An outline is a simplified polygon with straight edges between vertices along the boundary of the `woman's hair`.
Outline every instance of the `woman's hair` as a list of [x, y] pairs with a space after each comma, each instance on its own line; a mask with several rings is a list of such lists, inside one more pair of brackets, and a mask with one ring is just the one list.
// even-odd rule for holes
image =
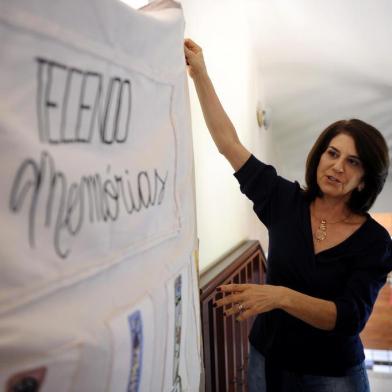
[[353, 191], [347, 205], [354, 213], [363, 213], [369, 210], [383, 188], [388, 172], [390, 162], [388, 151], [388, 147], [384, 138], [380, 132], [372, 126], [358, 119], [351, 119], [349, 120], [342, 120], [335, 122], [326, 128], [319, 136], [307, 157], [305, 178], [306, 184], [304, 191], [305, 196], [311, 201], [322, 194], [317, 182], [317, 170], [321, 156], [326, 150], [331, 140], [336, 136], [340, 134], [345, 134], [351, 136], [355, 143], [356, 148], [364, 170], [364, 187], [360, 192], [356, 189]]

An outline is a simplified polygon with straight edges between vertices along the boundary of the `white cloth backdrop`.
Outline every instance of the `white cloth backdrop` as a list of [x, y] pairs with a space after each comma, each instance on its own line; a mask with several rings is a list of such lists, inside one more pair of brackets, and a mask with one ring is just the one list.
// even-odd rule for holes
[[187, 82], [182, 45], [184, 24], [181, 7], [175, 1], [159, 1], [137, 11], [116, 0], [77, 1], [25, 0], [0, 0], [0, 174], [0, 389], [33, 378], [45, 390], [81, 391], [134, 390], [169, 391], [180, 376], [182, 390], [198, 391], [200, 371], [200, 339], [197, 280], [194, 262], [196, 236], [193, 162]]

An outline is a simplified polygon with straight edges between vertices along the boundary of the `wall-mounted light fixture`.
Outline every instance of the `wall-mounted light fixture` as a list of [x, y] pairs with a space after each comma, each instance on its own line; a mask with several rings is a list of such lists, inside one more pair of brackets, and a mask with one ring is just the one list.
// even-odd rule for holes
[[270, 125], [270, 114], [271, 110], [269, 109], [262, 109], [259, 105], [256, 110], [256, 114], [258, 126], [261, 128], [263, 128], [267, 131]]

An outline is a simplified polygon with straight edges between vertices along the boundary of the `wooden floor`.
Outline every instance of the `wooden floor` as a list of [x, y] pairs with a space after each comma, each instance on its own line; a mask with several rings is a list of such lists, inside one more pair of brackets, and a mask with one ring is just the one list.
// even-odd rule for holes
[[385, 350], [392, 350], [392, 285], [387, 283], [382, 289], [375, 304], [373, 312], [364, 330], [361, 335], [361, 338], [365, 348]]

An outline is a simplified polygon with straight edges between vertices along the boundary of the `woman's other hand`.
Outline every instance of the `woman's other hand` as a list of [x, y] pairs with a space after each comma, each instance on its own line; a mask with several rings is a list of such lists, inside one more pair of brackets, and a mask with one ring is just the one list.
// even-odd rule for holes
[[284, 292], [286, 288], [281, 286], [250, 284], [231, 284], [218, 287], [218, 291], [226, 294], [223, 298], [216, 301], [214, 306], [219, 307], [229, 305], [230, 307], [225, 310], [224, 314], [227, 316], [238, 314], [237, 320], [244, 320], [252, 316], [275, 309], [280, 308], [281, 304], [281, 300], [285, 294]]
[[190, 39], [184, 39], [184, 49], [185, 57], [188, 68], [189, 75], [194, 79], [199, 76], [207, 73], [202, 51], [202, 48], [195, 43], [195, 42]]

